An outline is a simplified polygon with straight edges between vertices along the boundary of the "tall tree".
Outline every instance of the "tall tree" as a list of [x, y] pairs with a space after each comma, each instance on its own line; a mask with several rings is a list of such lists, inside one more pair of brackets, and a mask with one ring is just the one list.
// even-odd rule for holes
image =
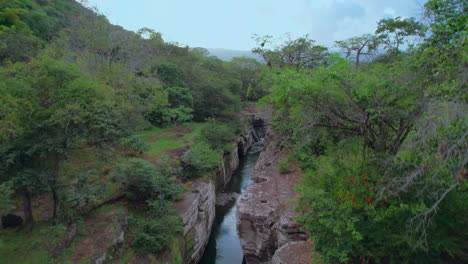
[[337, 41], [335, 42], [338, 47], [342, 49], [342, 51], [346, 54], [346, 58], [354, 57], [356, 66], [359, 66], [361, 60], [361, 56], [366, 55], [371, 55], [375, 52], [379, 45], [379, 42], [376, 36], [370, 34], [366, 34], [359, 37], [355, 37], [342, 41]]
[[416, 21], [414, 17], [402, 19], [400, 16], [395, 18], [389, 18], [383, 19], [378, 22], [378, 26], [376, 32], [375, 32], [384, 45], [388, 52], [392, 53], [396, 56], [399, 54], [401, 45], [402, 45], [408, 42], [407, 39], [411, 36], [424, 36], [424, 28], [422, 24]]
[[255, 35], [254, 38], [256, 41], [258, 46], [251, 51], [262, 56], [270, 68], [274, 66], [281, 68], [288, 67], [292, 67], [297, 70], [303, 68], [311, 68], [315, 67], [324, 61], [324, 58], [328, 55], [327, 48], [319, 45], [315, 45], [315, 40], [310, 39], [308, 35], [295, 39], [290, 38], [282, 44], [271, 49], [267, 48], [268, 45], [272, 44], [273, 37], [269, 35], [261, 37]]

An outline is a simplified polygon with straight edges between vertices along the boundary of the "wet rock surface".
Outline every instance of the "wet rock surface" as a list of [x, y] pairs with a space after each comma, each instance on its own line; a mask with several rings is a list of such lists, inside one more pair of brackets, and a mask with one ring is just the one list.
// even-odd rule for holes
[[216, 206], [224, 206], [231, 203], [235, 202], [240, 195], [241, 194], [235, 193], [219, 193], [216, 198]]

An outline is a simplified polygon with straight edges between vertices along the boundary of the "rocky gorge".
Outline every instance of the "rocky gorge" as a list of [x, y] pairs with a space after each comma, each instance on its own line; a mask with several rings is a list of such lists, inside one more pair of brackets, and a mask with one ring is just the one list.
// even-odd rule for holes
[[216, 212], [215, 207], [218, 199], [218, 203], [228, 203], [238, 197], [233, 193], [223, 193], [224, 188], [231, 180], [231, 178], [239, 167], [241, 157], [245, 156], [254, 143], [264, 136], [265, 132], [263, 125], [263, 120], [256, 115], [258, 114], [253, 114], [249, 117], [250, 121], [243, 135], [239, 136], [232, 144], [232, 151], [224, 153], [221, 165], [218, 170], [214, 179], [205, 178], [200, 180], [191, 185], [190, 189], [184, 194], [184, 199], [175, 204], [176, 214], [182, 218], [184, 227], [183, 237], [180, 249], [185, 264], [195, 264], [199, 262], [202, 257], [209, 239], [214, 221]]
[[[261, 153], [254, 170], [252, 177], [253, 182], [241, 196], [237, 204], [237, 229], [245, 259], [247, 264], [288, 263], [307, 263], [310, 259], [311, 246], [306, 233], [300, 231], [299, 225], [293, 220], [296, 215], [291, 201], [295, 199], [297, 195], [294, 191], [294, 185], [298, 183], [301, 177], [301, 171], [297, 168], [284, 175], [280, 173], [278, 167], [279, 161], [287, 157], [287, 150], [282, 150], [277, 137], [272, 127], [265, 125], [265, 148]], [[267, 124], [270, 120], [269, 115], [264, 115], [262, 120]]]
[[[300, 226], [294, 222], [295, 212], [291, 201], [295, 199], [297, 195], [294, 190], [294, 185], [300, 181], [302, 174], [297, 167], [290, 172], [285, 174], [279, 172], [279, 161], [285, 158], [288, 154], [286, 150], [282, 150], [278, 138], [270, 124], [271, 114], [268, 110], [257, 111], [251, 117], [250, 124], [244, 136], [239, 136], [233, 145], [233, 151], [224, 155], [223, 163], [218, 172], [214, 182], [207, 180], [199, 182], [192, 186], [192, 191], [181, 204], [191, 202], [180, 210], [185, 225], [184, 238], [186, 242], [185, 255], [186, 263], [198, 263], [206, 247], [215, 216], [216, 206], [222, 206], [237, 200], [236, 207], [236, 226], [245, 262], [249, 264], [272, 264], [296, 264], [307, 263], [311, 258], [312, 243], [308, 240], [308, 235], [300, 230]], [[231, 181], [231, 177], [239, 166], [239, 157], [244, 156], [252, 145], [262, 138], [265, 146], [256, 163], [251, 178], [250, 183], [242, 194], [223, 192], [225, 186]]]

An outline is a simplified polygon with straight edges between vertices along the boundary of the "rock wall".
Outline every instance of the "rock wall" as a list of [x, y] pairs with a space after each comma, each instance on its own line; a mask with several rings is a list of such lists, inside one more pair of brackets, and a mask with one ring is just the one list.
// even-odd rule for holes
[[190, 191], [185, 194], [185, 199], [184, 199], [176, 204], [176, 213], [182, 217], [184, 226], [183, 241], [184, 246], [182, 250], [184, 256], [185, 262], [191, 264], [198, 263], [202, 256], [210, 235], [215, 216], [215, 204], [216, 198], [215, 187], [210, 179], [205, 179], [205, 180], [195, 183], [191, 186]]
[[[276, 140], [276, 136], [269, 126], [266, 131], [265, 144], [265, 149], [260, 155], [253, 173], [252, 178], [253, 182], [241, 196], [237, 204], [237, 228], [239, 237], [241, 242], [241, 246], [248, 264], [270, 264], [276, 251], [284, 246], [296, 241], [306, 241], [309, 237], [299, 230], [299, 225], [292, 220], [295, 216], [294, 207], [290, 202], [298, 195], [294, 192], [294, 186], [299, 180], [302, 174], [297, 170], [285, 175], [280, 174], [278, 170], [278, 162], [287, 156], [286, 152], [281, 150]], [[291, 256], [290, 262], [285, 263], [302, 263], [294, 260], [295, 256]]]
[[249, 126], [245, 132], [245, 136], [239, 136], [232, 145], [232, 151], [223, 154], [223, 161], [216, 175], [215, 183], [216, 185], [216, 192], [218, 193], [224, 189], [226, 185], [230, 182], [232, 176], [239, 166], [240, 158], [241, 157], [247, 154], [248, 151], [255, 141], [254, 138], [254, 129]]

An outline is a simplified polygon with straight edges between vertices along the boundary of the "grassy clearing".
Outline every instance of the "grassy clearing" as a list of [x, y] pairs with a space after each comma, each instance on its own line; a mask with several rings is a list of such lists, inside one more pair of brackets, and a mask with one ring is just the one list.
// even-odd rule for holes
[[146, 153], [152, 157], [157, 157], [161, 155], [168, 150], [175, 149], [187, 146], [191, 143], [191, 139], [195, 137], [200, 134], [201, 128], [203, 127], [202, 123], [189, 123], [179, 126], [170, 126], [166, 128], [160, 128], [154, 127], [153, 129], [137, 133], [137, 137], [138, 137], [148, 143], [150, 147]]

